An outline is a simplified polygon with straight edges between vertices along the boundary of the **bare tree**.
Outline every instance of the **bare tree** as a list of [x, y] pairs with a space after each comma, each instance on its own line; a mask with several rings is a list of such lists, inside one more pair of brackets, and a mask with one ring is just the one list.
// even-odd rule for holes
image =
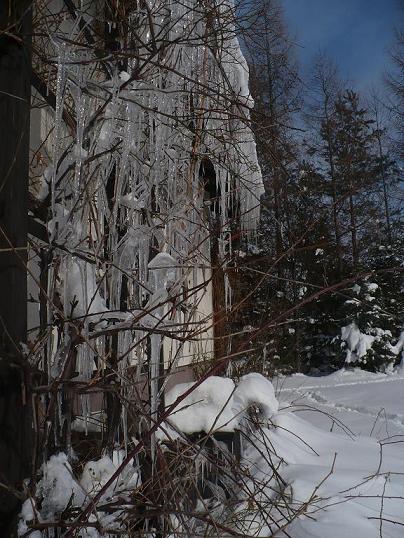
[[[391, 99], [388, 105], [389, 110], [393, 113], [397, 134], [398, 134], [397, 149], [400, 158], [403, 158], [404, 136], [403, 130], [404, 118], [404, 33], [401, 27], [396, 30], [395, 43], [391, 50], [391, 56], [393, 63], [393, 69], [386, 75], [387, 84], [391, 92]], [[401, 2], [401, 12], [404, 12], [404, 6]]]
[[342, 233], [339, 213], [341, 205], [335, 167], [336, 153], [333, 142], [333, 131], [335, 127], [335, 119], [336, 111], [335, 106], [338, 96], [342, 89], [342, 82], [339, 77], [337, 67], [323, 53], [319, 53], [315, 61], [313, 71], [313, 78], [309, 100], [307, 117], [309, 125], [313, 126], [320, 131], [324, 141], [324, 151], [323, 155], [328, 167], [327, 173], [330, 179], [332, 203], [331, 208], [337, 259], [337, 264], [339, 276], [342, 276], [343, 258]]
[[[294, 56], [294, 44], [288, 34], [281, 5], [277, 0], [252, 1], [250, 17], [252, 26], [245, 29], [244, 36], [251, 75], [251, 89], [255, 102], [253, 117], [254, 126], [267, 195], [267, 201], [273, 208], [276, 256], [280, 257], [291, 237], [282, 237], [289, 234], [287, 219], [289, 218], [287, 181], [288, 177], [288, 164], [296, 160], [296, 154], [293, 150], [293, 131], [292, 126], [296, 112], [300, 110], [301, 103], [300, 94], [301, 85], [299, 80], [296, 60]], [[284, 277], [282, 263], [278, 263], [279, 276]]]

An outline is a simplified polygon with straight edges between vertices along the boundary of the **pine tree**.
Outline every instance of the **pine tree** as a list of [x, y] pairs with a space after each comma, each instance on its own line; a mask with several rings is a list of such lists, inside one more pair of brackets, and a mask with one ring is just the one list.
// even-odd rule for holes
[[344, 226], [343, 231], [349, 235], [350, 243], [349, 253], [353, 269], [357, 269], [359, 265], [361, 252], [364, 246], [362, 239], [364, 231], [368, 232], [370, 228], [374, 226], [377, 212], [377, 205], [374, 199], [375, 186], [377, 177], [376, 157], [374, 151], [376, 136], [373, 126], [373, 120], [369, 118], [367, 110], [361, 107], [358, 94], [351, 90], [347, 90], [344, 94], [338, 97], [335, 106], [336, 112], [334, 129], [332, 134], [335, 151], [335, 164], [337, 188], [343, 210]]
[[338, 365], [358, 365], [371, 370], [386, 370], [390, 364], [394, 364], [396, 357], [391, 347], [392, 341], [392, 331], [393, 316], [386, 306], [385, 289], [381, 289], [372, 277], [358, 282], [353, 286], [344, 291], [345, 300], [341, 307], [340, 318], [340, 332], [333, 341], [336, 349], [336, 360]]

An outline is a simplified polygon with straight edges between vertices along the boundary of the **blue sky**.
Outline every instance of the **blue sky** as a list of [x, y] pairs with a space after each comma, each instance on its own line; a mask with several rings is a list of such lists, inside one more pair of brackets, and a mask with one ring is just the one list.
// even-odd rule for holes
[[372, 83], [376, 86], [382, 86], [383, 73], [389, 65], [388, 49], [394, 41], [394, 27], [404, 23], [398, 0], [283, 0], [286, 18], [290, 33], [298, 44], [298, 56], [303, 76], [308, 72], [311, 62], [317, 51], [321, 49], [334, 59], [339, 66], [342, 77], [349, 80], [358, 89], [367, 89]]

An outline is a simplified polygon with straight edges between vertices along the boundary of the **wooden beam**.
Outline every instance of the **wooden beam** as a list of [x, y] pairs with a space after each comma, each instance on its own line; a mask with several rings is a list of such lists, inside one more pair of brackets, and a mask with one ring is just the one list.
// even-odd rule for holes
[[22, 489], [22, 480], [30, 475], [31, 451], [31, 424], [27, 375], [21, 351], [21, 342], [26, 342], [27, 318], [27, 274], [26, 270], [27, 254], [27, 218], [29, 155], [32, 15], [29, 0], [3, 0], [0, 4], [0, 214], [0, 433], [0, 482], [9, 486], [11, 491], [0, 488], [0, 536], [16, 536], [16, 523], [20, 505], [19, 499], [10, 492]]

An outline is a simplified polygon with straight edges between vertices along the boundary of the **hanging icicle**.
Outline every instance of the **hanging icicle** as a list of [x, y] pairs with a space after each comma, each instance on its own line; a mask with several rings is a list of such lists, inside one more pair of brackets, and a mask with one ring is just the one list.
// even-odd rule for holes
[[[211, 243], [217, 244], [218, 264], [223, 269], [224, 304], [229, 310], [232, 300], [231, 285], [224, 268], [232, 253], [232, 235], [235, 229], [246, 239], [254, 234], [263, 189], [248, 115], [253, 104], [248, 88], [248, 69], [235, 34], [233, 1], [225, 0], [212, 14], [197, 0], [176, 1], [133, 2], [133, 10], [125, 24], [127, 49], [120, 51], [118, 37], [113, 49], [102, 54], [83, 44], [83, 26], [90, 30], [94, 19], [77, 14], [74, 24], [62, 24], [54, 41], [58, 50], [55, 123], [53, 133], [53, 162], [50, 166], [50, 214], [48, 224], [53, 259], [47, 293], [49, 297], [58, 297], [59, 306], [48, 313], [48, 324], [58, 326], [48, 347], [49, 372], [59, 385], [55, 412], [60, 430], [67, 419], [62, 394], [65, 384], [73, 394], [73, 385], [82, 387], [78, 397], [69, 403], [69, 412], [76, 415], [75, 424], [88, 435], [97, 416], [100, 421], [98, 431], [105, 431], [105, 449], [111, 457], [117, 442], [127, 450], [135, 434], [141, 433], [158, 420], [165, 388], [164, 369], [175, 369], [181, 361], [191, 361], [194, 355], [212, 353], [212, 311], [208, 298], [212, 293]], [[212, 189], [216, 193], [208, 199], [203, 165], [207, 160], [212, 168]], [[67, 132], [63, 125], [63, 110], [68, 107], [75, 119], [75, 128]], [[107, 40], [120, 31], [115, 22], [105, 21]], [[156, 454], [156, 438], [151, 436], [152, 465]], [[62, 365], [58, 349], [69, 349]]]

